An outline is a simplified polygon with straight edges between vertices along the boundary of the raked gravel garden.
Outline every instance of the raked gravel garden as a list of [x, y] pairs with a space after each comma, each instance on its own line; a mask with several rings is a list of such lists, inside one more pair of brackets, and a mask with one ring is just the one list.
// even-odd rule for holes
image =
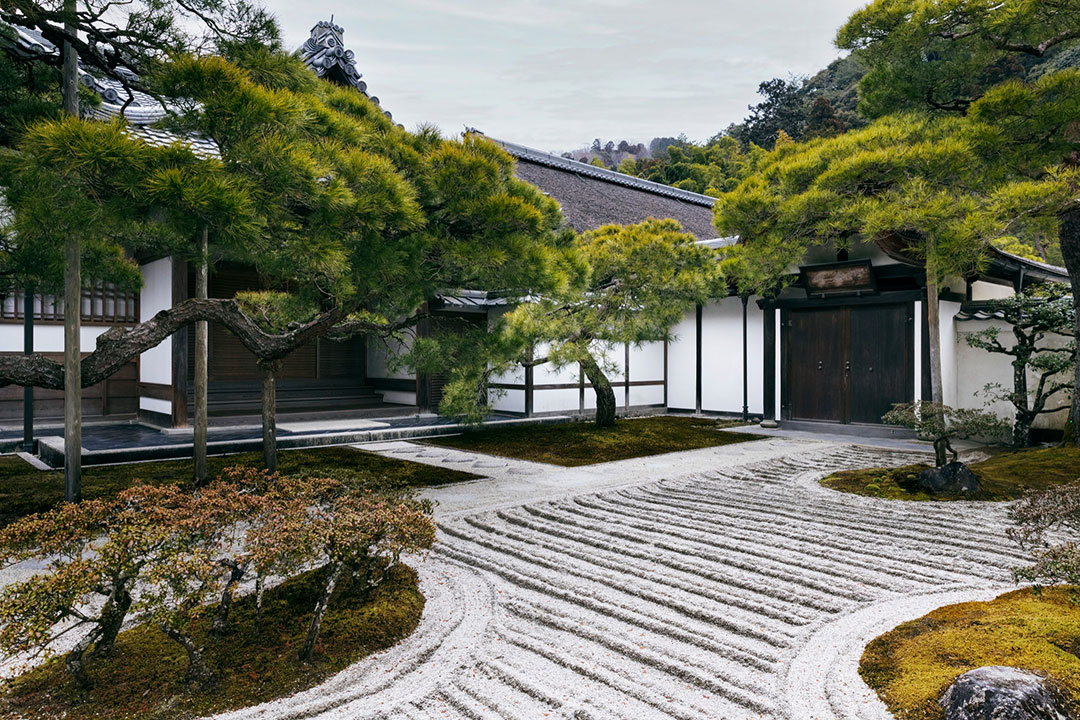
[[858, 676], [858, 661], [867, 642], [897, 625], [948, 603], [991, 598], [1012, 587], [1011, 568], [1027, 559], [1005, 535], [1007, 508], [999, 503], [908, 503], [856, 496], [822, 488], [817, 480], [836, 469], [902, 465], [925, 460], [920, 453], [815, 439], [772, 438], [758, 441], [584, 467], [561, 468], [406, 442], [365, 446], [384, 455], [476, 473], [486, 478], [424, 491], [437, 503], [438, 541], [430, 554], [415, 563], [428, 601], [419, 627], [410, 637], [300, 694], [217, 717], [235, 720], [259, 718], [500, 719], [782, 718], [786, 720], [884, 720], [892, 716]]

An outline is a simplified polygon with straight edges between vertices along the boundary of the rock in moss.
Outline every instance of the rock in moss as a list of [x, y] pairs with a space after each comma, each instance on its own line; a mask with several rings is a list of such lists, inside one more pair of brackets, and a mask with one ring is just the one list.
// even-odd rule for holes
[[964, 463], [954, 461], [943, 466], [924, 470], [918, 474], [917, 486], [922, 489], [935, 493], [956, 493], [960, 494], [980, 492], [982, 488], [978, 479]]
[[1072, 717], [1066, 707], [1066, 701], [1049, 687], [1043, 678], [1032, 673], [1014, 668], [1001, 666], [987, 666], [972, 670], [960, 676], [944, 694], [939, 702], [946, 714], [946, 720], [1068, 720]]

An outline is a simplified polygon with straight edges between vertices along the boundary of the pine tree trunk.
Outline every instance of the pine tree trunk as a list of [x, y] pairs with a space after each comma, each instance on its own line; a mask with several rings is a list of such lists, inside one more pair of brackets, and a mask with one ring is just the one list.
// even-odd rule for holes
[[[79, 502], [81, 498], [81, 439], [82, 433], [81, 384], [81, 245], [77, 237], [68, 237], [65, 241], [65, 314], [64, 400], [65, 404], [65, 499], [69, 502]], [[78, 61], [76, 53], [70, 43], [64, 42], [63, 47], [62, 93], [64, 112], [77, 117], [79, 113], [78, 88]], [[76, 0], [64, 0], [64, 13], [74, 17], [76, 9]], [[67, 21], [64, 30], [74, 35], [76, 27], [74, 21]]]
[[341, 576], [345, 563], [337, 562], [333, 567], [322, 594], [318, 601], [309, 627], [304, 645], [299, 655], [300, 661], [307, 661], [312, 657], [317, 639], [321, 629], [321, 624], [333, 593]]
[[942, 375], [939, 282], [936, 273], [928, 262], [927, 267], [927, 317], [928, 325], [932, 402], [943, 405], [943, 388]]
[[[1060, 245], [1070, 280], [1074, 307], [1076, 311], [1076, 319], [1073, 336], [1080, 340], [1080, 203], [1060, 216]], [[1071, 405], [1066, 433], [1065, 442], [1080, 446], [1080, 343], [1078, 343], [1077, 356], [1078, 361], [1075, 366]]]
[[[62, 94], [63, 108], [66, 113], [73, 116], [78, 116], [79, 112], [78, 85], [78, 60], [77, 55], [70, 43], [64, 42], [62, 49], [63, 58], [62, 81]], [[75, 16], [77, 9], [76, 0], [64, 0], [64, 11], [66, 15]], [[76, 24], [72, 22], [65, 22], [65, 31], [71, 35], [76, 35]]]
[[181, 645], [184, 649], [188, 656], [189, 664], [186, 676], [188, 682], [199, 687], [206, 687], [212, 684], [214, 680], [214, 674], [206, 664], [202, 648], [197, 647], [191, 638], [162, 622], [159, 627], [167, 637]]
[[586, 355], [581, 361], [581, 366], [592, 386], [596, 397], [596, 410], [595, 423], [597, 427], [611, 427], [615, 425], [617, 403], [611, 384], [592, 355]]
[[64, 430], [65, 450], [65, 501], [78, 503], [81, 499], [81, 439], [82, 435], [81, 380], [81, 306], [82, 294], [80, 241], [70, 236], [65, 242], [64, 356], [64, 396], [65, 418]]
[[[207, 438], [208, 422], [207, 407], [208, 373], [208, 322], [199, 320], [195, 325], [194, 394], [194, 432], [193, 436], [194, 456], [194, 479], [197, 485], [205, 484], [207, 477]], [[208, 299], [208, 230], [204, 226], [201, 236], [200, 248], [195, 280], [195, 294], [197, 299]]]
[[276, 429], [276, 389], [275, 374], [281, 364], [277, 361], [268, 363], [259, 363], [262, 371], [262, 388], [261, 399], [264, 466], [268, 473], [275, 473], [277, 464]]

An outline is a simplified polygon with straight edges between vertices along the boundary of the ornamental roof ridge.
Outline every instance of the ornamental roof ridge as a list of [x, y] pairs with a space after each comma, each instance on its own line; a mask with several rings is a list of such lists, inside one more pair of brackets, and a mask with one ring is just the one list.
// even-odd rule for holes
[[346, 48], [343, 40], [344, 28], [334, 23], [332, 15], [330, 21], [320, 20], [312, 28], [310, 34], [298, 51], [300, 57], [308, 68], [312, 70], [318, 77], [352, 87], [371, 100], [388, 118], [393, 119], [390, 112], [382, 108], [378, 97], [369, 95], [367, 84], [357, 68], [355, 54], [352, 50]]

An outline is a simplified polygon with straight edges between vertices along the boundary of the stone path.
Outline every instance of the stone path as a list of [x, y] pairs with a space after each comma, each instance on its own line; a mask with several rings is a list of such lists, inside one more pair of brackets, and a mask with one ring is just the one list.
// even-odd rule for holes
[[911, 453], [810, 440], [771, 440], [583, 468], [564, 470], [400, 442], [367, 447], [383, 453], [493, 475], [492, 479], [432, 490], [428, 495], [438, 501], [439, 544], [419, 566], [428, 604], [419, 630], [406, 641], [345, 671], [316, 689], [222, 718], [526, 719], [547, 717], [586, 720], [669, 718], [691, 719], [882, 720], [890, 716], [855, 674], [864, 643], [896, 624], [950, 602], [991, 597], [1009, 585], [1009, 567], [1025, 560], [1004, 536], [1005, 508], [997, 504], [899, 503], [845, 495], [820, 488], [815, 480], [835, 468], [911, 463]]

